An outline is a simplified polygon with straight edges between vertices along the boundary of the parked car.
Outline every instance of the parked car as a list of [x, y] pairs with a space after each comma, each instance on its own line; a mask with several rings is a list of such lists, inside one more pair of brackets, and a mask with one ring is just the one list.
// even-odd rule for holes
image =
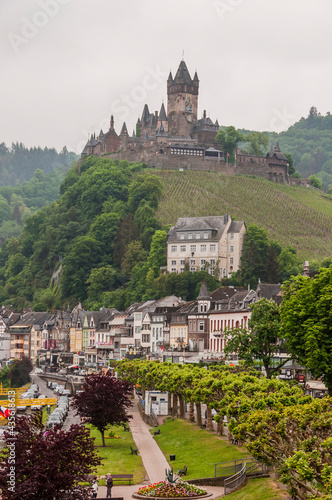
[[16, 406], [16, 411], [19, 412], [25, 412], [27, 410], [27, 406], [23, 405], [20, 405]]
[[69, 389], [65, 389], [62, 391], [62, 395], [64, 396], [71, 397], [71, 393]]
[[45, 372], [40, 368], [36, 368], [35, 370], [35, 374], [42, 374]]

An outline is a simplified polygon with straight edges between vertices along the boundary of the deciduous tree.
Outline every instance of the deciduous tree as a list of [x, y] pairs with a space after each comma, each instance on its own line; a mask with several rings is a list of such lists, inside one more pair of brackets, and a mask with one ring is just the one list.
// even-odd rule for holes
[[130, 399], [132, 392], [132, 385], [126, 381], [118, 379], [107, 373], [106, 375], [102, 374], [93, 375], [86, 377], [83, 387], [83, 392], [74, 395], [72, 404], [79, 415], [98, 429], [102, 437], [103, 446], [105, 446], [105, 440], [104, 435], [105, 431], [109, 426], [122, 424], [128, 422], [131, 417], [126, 411], [132, 406]]
[[6, 445], [0, 452], [0, 486], [3, 500], [87, 500], [91, 498], [91, 489], [81, 485], [101, 462], [94, 451], [94, 441], [90, 436], [89, 430], [79, 425], [72, 425], [70, 430], [51, 429], [45, 432], [42, 420], [42, 413], [38, 413], [16, 421], [16, 427], [6, 435]]

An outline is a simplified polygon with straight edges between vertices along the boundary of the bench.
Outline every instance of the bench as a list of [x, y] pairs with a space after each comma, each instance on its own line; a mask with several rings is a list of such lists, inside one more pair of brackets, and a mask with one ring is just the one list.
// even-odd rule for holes
[[138, 449], [136, 449], [131, 446], [130, 445], [131, 450], [131, 454], [133, 455], [137, 455], [138, 453]]
[[183, 469], [179, 469], [177, 473], [177, 475], [182, 476], [186, 476], [187, 474], [187, 467], [188, 466], [184, 465]]
[[156, 432], [155, 430], [153, 434], [155, 435], [159, 435], [160, 434], [160, 430], [159, 428]]
[[127, 424], [123, 424], [124, 431], [129, 432], [130, 430], [129, 426]]
[[232, 438], [231, 443], [234, 445], [238, 445], [239, 443], [238, 439], [234, 438]]
[[[119, 481], [128, 480], [130, 485], [133, 478], [133, 474], [112, 474], [113, 481]], [[112, 499], [114, 500], [113, 496]]]

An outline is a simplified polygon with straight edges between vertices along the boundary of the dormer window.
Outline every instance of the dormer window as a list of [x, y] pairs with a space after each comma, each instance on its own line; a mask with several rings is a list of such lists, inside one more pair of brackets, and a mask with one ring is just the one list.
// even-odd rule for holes
[[208, 239], [208, 235], [209, 237], [208, 232], [204, 232], [203, 238], [206, 239]]
[[184, 233], [180, 233], [180, 239], [183, 240], [184, 240]]
[[201, 237], [200, 233], [196, 233], [195, 236], [196, 239], [200, 239]]
[[193, 237], [192, 233], [188, 233], [188, 239], [192, 239]]

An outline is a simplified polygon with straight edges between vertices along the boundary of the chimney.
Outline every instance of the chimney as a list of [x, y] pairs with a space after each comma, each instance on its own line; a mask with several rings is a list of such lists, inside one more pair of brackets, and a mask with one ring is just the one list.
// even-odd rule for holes
[[228, 216], [229, 218], [228, 214], [225, 214], [224, 217], [224, 224], [227, 224], [228, 220]]
[[206, 110], [204, 110], [203, 113], [203, 119], [206, 119]]
[[156, 125], [158, 122], [158, 117], [159, 115], [158, 111], [155, 111], [155, 117]]
[[111, 115], [110, 126], [110, 130], [114, 130], [114, 119], [113, 115]]

